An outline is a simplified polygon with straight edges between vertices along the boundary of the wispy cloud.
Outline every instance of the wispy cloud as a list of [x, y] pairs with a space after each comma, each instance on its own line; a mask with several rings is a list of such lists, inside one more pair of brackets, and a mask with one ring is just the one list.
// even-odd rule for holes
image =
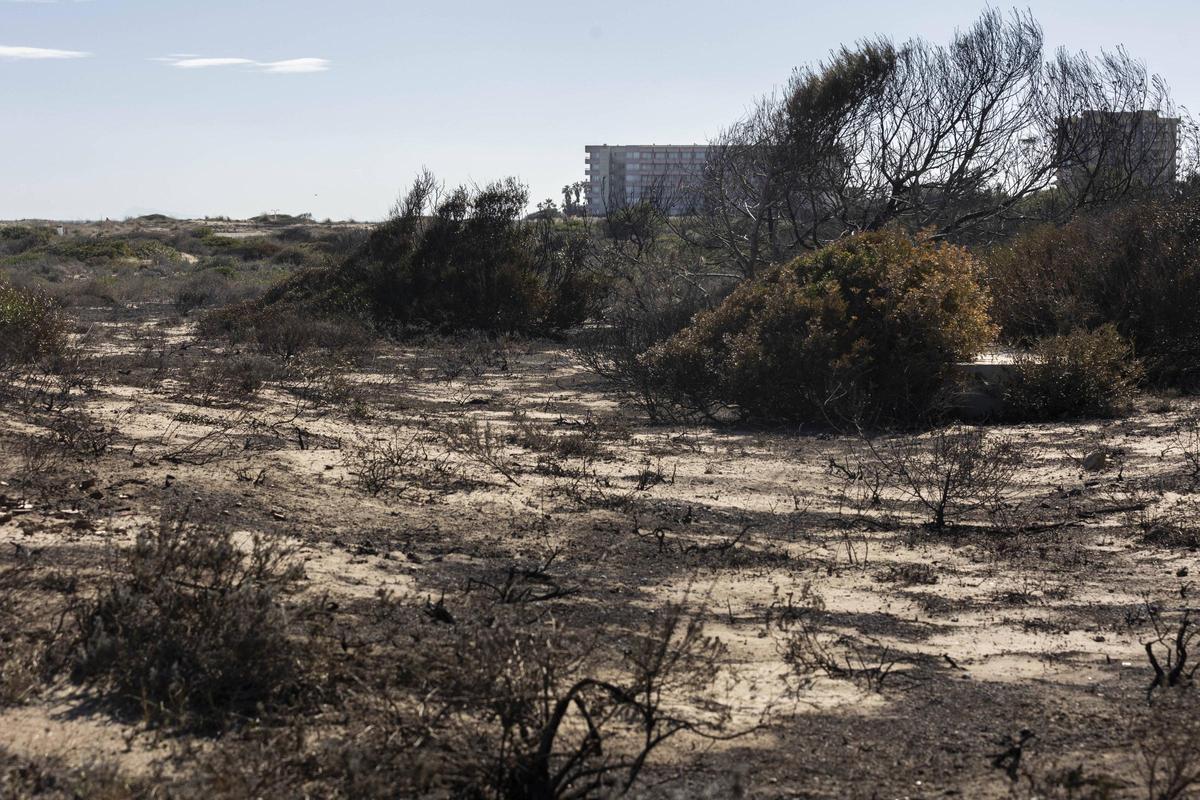
[[0, 45], [0, 60], [50, 60], [73, 59], [88, 57], [89, 53], [79, 51], [21, 46], [10, 46]]
[[331, 63], [328, 59], [308, 57], [266, 62], [240, 57], [206, 57], [194, 55], [175, 55], [169, 57], [157, 59], [179, 69], [206, 69], [213, 68], [246, 67], [259, 72], [297, 74], [329, 71]]
[[306, 73], [327, 71], [332, 64], [329, 60], [321, 58], [299, 58], [265, 63], [259, 65], [265, 72], [278, 73]]
[[213, 67], [217, 67], [241, 65], [253, 65], [257, 62], [248, 59], [240, 58], [207, 58], [196, 57], [192, 58], [183, 58], [170, 62], [174, 67], [185, 69], [200, 69]]

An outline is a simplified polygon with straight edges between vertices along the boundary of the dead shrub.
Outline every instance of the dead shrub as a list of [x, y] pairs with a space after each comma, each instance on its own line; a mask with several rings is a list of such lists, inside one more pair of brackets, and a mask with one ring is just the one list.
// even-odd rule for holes
[[372, 495], [403, 492], [410, 487], [430, 484], [433, 478], [439, 478], [443, 483], [453, 477], [446, 456], [432, 456], [419, 433], [387, 437], [373, 437], [359, 436], [355, 443], [344, 449], [343, 464], [354, 479], [359, 489]]
[[437, 379], [449, 383], [465, 376], [478, 380], [490, 373], [505, 373], [509, 371], [513, 345], [506, 336], [490, 336], [477, 332], [460, 334], [452, 338], [430, 337], [425, 343], [433, 353], [433, 370]]
[[108, 451], [119, 432], [116, 426], [105, 425], [86, 413], [79, 411], [64, 411], [52, 417], [48, 426], [62, 446], [68, 451], [76, 454], [96, 458]]
[[482, 422], [472, 417], [457, 422], [451, 421], [440, 426], [439, 430], [448, 449], [500, 474], [509, 482], [517, 486], [521, 485], [516, 477], [520, 468], [507, 452], [502, 438], [493, 428], [491, 422]]
[[807, 620], [801, 619], [791, 629], [783, 647], [783, 657], [792, 667], [797, 676], [806, 681], [818, 672], [832, 678], [847, 679], [861, 685], [868, 691], [881, 692], [885, 681], [899, 660], [890, 648], [871, 640], [864, 642], [847, 635], [826, 635], [821, 633]]
[[21, 758], [0, 747], [0, 792], [6, 798], [19, 798], [36, 797], [42, 800], [140, 800], [159, 796], [150, 781], [132, 778], [124, 774], [112, 764], [101, 762], [83, 766], [69, 765], [56, 758]]
[[271, 356], [286, 360], [311, 350], [322, 350], [354, 355], [369, 352], [374, 345], [374, 337], [369, 327], [357, 319], [346, 316], [315, 316], [288, 306], [280, 306], [261, 313], [251, 313], [239, 306], [207, 314], [201, 321], [199, 328], [201, 335], [226, 337], [234, 343], [246, 343]]
[[604, 669], [595, 660], [599, 652], [557, 627], [514, 625], [513, 619], [502, 614], [486, 625], [483, 620], [438, 626], [444, 635], [426, 638], [425, 649], [412, 672], [422, 693], [436, 689], [450, 718], [466, 716], [482, 727], [447, 753], [442, 777], [451, 793], [512, 798], [600, 797], [626, 793], [634, 785], [654, 750], [672, 737], [687, 733], [710, 737], [722, 735], [729, 711], [715, 702], [694, 713], [680, 710], [673, 701], [709, 692], [727, 655], [723, 644], [703, 633], [703, 620], [687, 616], [680, 606], [670, 606], [645, 628], [620, 638], [618, 662]]
[[1153, 628], [1153, 639], [1144, 643], [1144, 648], [1155, 675], [1147, 690], [1149, 698], [1153, 701], [1155, 689], [1166, 690], [1176, 688], [1191, 688], [1196, 674], [1200, 669], [1200, 660], [1193, 658], [1189, 664], [1190, 651], [1193, 643], [1200, 635], [1192, 621], [1190, 609], [1184, 609], [1174, 625], [1168, 624], [1159, 608], [1147, 602], [1147, 614]]
[[1200, 418], [1190, 417], [1181, 424], [1179, 433], [1177, 434], [1175, 448], [1180, 452], [1187, 477], [1195, 484], [1200, 484]]
[[17, 452], [21, 467], [18, 483], [27, 487], [58, 473], [64, 464], [64, 452], [56, 438], [50, 434], [25, 433], [18, 438]]
[[881, 581], [896, 583], [907, 586], [916, 585], [930, 585], [937, 584], [939, 580], [936, 567], [930, 564], [922, 562], [915, 562], [889, 565], [886, 571], [880, 574], [877, 578]]
[[351, 359], [334, 354], [305, 353], [290, 361], [279, 382], [280, 388], [302, 401], [318, 408], [333, 406], [346, 407], [353, 417], [366, 417], [369, 412], [367, 389], [355, 381], [350, 374], [355, 365]]
[[982, 429], [954, 425], [920, 437], [898, 437], [879, 443], [866, 439], [866, 444], [886, 482], [933, 516], [928, 524], [934, 531], [944, 531], [948, 520], [978, 510], [993, 510], [1003, 504], [1020, 461], [1014, 441], [1003, 436], [990, 436]]
[[285, 551], [258, 538], [241, 544], [227, 531], [189, 523], [187, 510], [164, 514], [156, 529], [140, 532], [134, 545], [121, 553], [95, 595], [76, 602], [70, 613], [72, 632], [59, 661], [75, 681], [98, 688], [119, 706], [138, 712], [147, 723], [213, 731], [298, 700], [304, 686], [303, 665], [305, 646], [295, 635], [285, 604], [303, 575]]
[[200, 405], [206, 406], [244, 402], [254, 397], [267, 381], [274, 379], [279, 374], [279, 368], [271, 359], [253, 354], [237, 354], [233, 355], [219, 355], [187, 372], [180, 391], [183, 396]]
[[521, 410], [514, 413], [514, 423], [512, 431], [505, 437], [506, 441], [527, 450], [561, 459], [577, 459], [592, 460], [599, 456], [603, 449], [599, 440], [599, 426], [590, 418], [585, 420], [572, 429], [562, 432], [553, 431], [551, 424], [534, 420]]
[[226, 305], [245, 298], [243, 293], [238, 290], [229, 276], [219, 270], [205, 270], [186, 278], [176, 291], [173, 301], [176, 311], [185, 316], [189, 315], [192, 311]]
[[599, 798], [629, 794], [661, 744], [686, 734], [711, 739], [727, 737], [728, 708], [718, 701], [696, 704], [690, 700], [713, 695], [714, 683], [727, 658], [723, 644], [703, 633], [703, 622], [672, 605], [648, 624], [610, 639], [572, 634], [549, 616], [531, 617], [527, 603], [479, 603], [475, 592], [461, 605], [426, 603], [424, 607], [383, 593], [348, 618], [340, 642], [354, 664], [355, 677], [335, 726], [316, 729], [310, 721], [296, 716], [286, 726], [248, 730], [240, 737], [226, 736], [191, 774], [185, 797], [301, 796], [353, 798], [438, 797], [530, 799]]
[[1147, 797], [1153, 800], [1186, 800], [1193, 797], [1200, 786], [1200, 695], [1194, 689], [1158, 697], [1135, 721], [1131, 731], [1139, 772]]
[[0, 708], [23, 703], [37, 691], [45, 677], [44, 651], [52, 634], [34, 621], [39, 616], [37, 607], [43, 593], [38, 586], [38, 554], [15, 544], [0, 559]]

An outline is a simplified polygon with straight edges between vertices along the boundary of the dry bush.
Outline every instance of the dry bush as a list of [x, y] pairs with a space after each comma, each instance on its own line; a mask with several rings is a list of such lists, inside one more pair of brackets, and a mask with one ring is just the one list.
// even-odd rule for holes
[[1073, 417], [1113, 416], [1127, 408], [1142, 376], [1141, 364], [1133, 357], [1132, 350], [1112, 325], [1106, 325], [1094, 331], [1077, 331], [1040, 340], [1031, 353], [1019, 356], [1004, 388], [1004, 411], [1007, 418], [1028, 421], [1052, 420]]
[[449, 383], [466, 376], [478, 381], [490, 373], [508, 373], [513, 352], [513, 343], [505, 336], [492, 337], [479, 333], [465, 333], [451, 338], [431, 337], [423, 343], [423, 349], [432, 354], [432, 367], [436, 379]]
[[355, 481], [359, 489], [372, 495], [402, 492], [410, 486], [420, 486], [436, 475], [446, 479], [451, 474], [446, 459], [432, 457], [420, 433], [387, 437], [359, 436], [356, 442], [344, 449], [343, 465]]
[[382, 594], [346, 620], [340, 644], [351, 660], [354, 675], [335, 725], [319, 727], [302, 717], [225, 740], [204, 755], [177, 795], [183, 797], [228, 798], [301, 795], [343, 798], [439, 797], [504, 798], [511, 800], [614, 797], [630, 793], [661, 744], [682, 735], [725, 737], [729, 710], [718, 702], [697, 705], [695, 698], [709, 696], [727, 657], [722, 643], [703, 634], [702, 622], [671, 606], [645, 627], [603, 642], [567, 631], [549, 616], [530, 617], [527, 603], [427, 603], [423, 607]]
[[905, 586], [920, 585], [933, 585], [939, 582], [938, 570], [934, 565], [923, 562], [912, 562], [889, 565], [886, 571], [876, 576], [879, 581], [897, 583]]
[[85, 412], [76, 410], [65, 410], [51, 416], [47, 426], [64, 449], [72, 453], [93, 458], [101, 456], [107, 452], [119, 434], [117, 425], [106, 425]]
[[265, 383], [277, 377], [281, 370], [271, 359], [253, 354], [218, 354], [209, 360], [186, 371], [179, 393], [190, 401], [203, 406], [227, 405], [245, 402], [256, 396]]
[[204, 270], [186, 278], [176, 290], [173, 302], [176, 311], [185, 316], [198, 309], [204, 309], [227, 305], [236, 301], [246, 299], [244, 291], [237, 288], [230, 276], [219, 270]]
[[1139, 715], [1132, 727], [1131, 736], [1137, 757], [1137, 766], [1148, 800], [1185, 800], [1196, 797], [1200, 786], [1200, 695], [1193, 688], [1156, 698], [1147, 709]]
[[448, 421], [439, 426], [438, 432], [443, 436], [447, 449], [500, 474], [509, 482], [517, 486], [521, 485], [516, 476], [519, 472], [519, 466], [507, 451], [503, 437], [494, 430], [490, 422], [482, 422], [472, 416], [459, 421]]
[[898, 437], [878, 443], [867, 439], [866, 443], [885, 482], [931, 514], [928, 524], [935, 531], [945, 530], [948, 520], [979, 510], [996, 510], [1008, 496], [1020, 459], [1014, 441], [1003, 436], [988, 436], [983, 429], [954, 426], [913, 438]]
[[829, 636], [821, 633], [807, 620], [802, 618], [789, 630], [781, 655], [801, 680], [808, 681], [814, 673], [820, 673], [832, 678], [847, 679], [861, 685], [868, 691], [881, 692], [885, 681], [899, 660], [890, 648], [873, 640], [862, 641], [846, 635]]
[[85, 765], [70, 765], [57, 758], [34, 758], [20, 757], [0, 747], [0, 796], [13, 799], [35, 797], [41, 800], [129, 800], [160, 797], [151, 781], [125, 776], [114, 765], [102, 762]]
[[531, 419], [525, 412], [519, 410], [513, 413], [513, 428], [504, 439], [509, 443], [530, 451], [560, 459], [574, 459], [593, 460], [601, 454], [603, 449], [600, 439], [602, 432], [598, 423], [590, 417], [564, 432], [554, 432], [552, 424]]
[[19, 485], [31, 486], [59, 473], [64, 463], [64, 452], [56, 438], [50, 434], [25, 433], [20, 435], [16, 448], [20, 464]]
[[334, 353], [322, 354], [309, 352], [302, 354], [288, 362], [279, 379], [279, 388], [315, 409], [330, 407], [343, 407], [352, 417], [361, 418], [369, 415], [369, 387], [356, 382], [350, 373], [355, 369], [355, 358]]
[[[1090, 772], [1081, 765], [1069, 767], [1030, 768], [1019, 760], [1015, 760], [1010, 778], [1012, 782], [1007, 796], [1012, 800], [1117, 800], [1128, 796], [1129, 783], [1098, 772]], [[1155, 796], [1150, 800], [1159, 800]]]
[[200, 336], [224, 337], [237, 344], [247, 344], [270, 356], [285, 360], [310, 351], [321, 350], [353, 357], [368, 353], [374, 346], [375, 336], [368, 326], [352, 316], [325, 316], [315, 317], [297, 308], [286, 306], [273, 307], [268, 311], [253, 314], [238, 305], [229, 309], [209, 313], [201, 319], [198, 329]]
[[1181, 423], [1173, 448], [1178, 451], [1181, 457], [1187, 478], [1191, 481], [1193, 485], [1200, 484], [1200, 417], [1190, 416]]
[[134, 545], [122, 552], [94, 595], [79, 600], [70, 611], [70, 634], [57, 659], [75, 681], [97, 688], [119, 706], [139, 713], [146, 723], [214, 731], [299, 700], [305, 687], [303, 662], [308, 649], [300, 638], [285, 606], [303, 574], [284, 551], [258, 538], [246, 543], [236, 541], [230, 532], [190, 523], [186, 511], [165, 512], [157, 528], [140, 532]]
[[45, 677], [44, 652], [49, 636], [31, 619], [36, 617], [38, 596], [38, 556], [17, 544], [0, 558], [0, 708], [23, 703], [36, 692]]
[[1200, 549], [1200, 529], [1196, 521], [1196, 508], [1190, 501], [1171, 504], [1163, 503], [1159, 498], [1161, 491], [1133, 482], [1116, 499], [1115, 508], [1126, 508], [1129, 521], [1147, 545], [1175, 549]]
[[640, 253], [630, 264], [615, 251], [610, 259], [618, 262], [606, 270], [614, 274], [612, 296], [599, 324], [583, 329], [573, 340], [573, 353], [588, 370], [609, 381], [641, 408], [653, 421], [678, 417], [678, 410], [663, 396], [662, 387], [650, 366], [641, 356], [649, 350], [685, 329], [700, 312], [710, 310], [727, 291], [726, 282], [703, 281], [687, 274], [688, 270], [669, 255]]
[[1153, 703], [1155, 690], [1169, 690], [1175, 688], [1192, 689], [1196, 672], [1200, 669], [1200, 660], [1192, 657], [1192, 643], [1200, 638], [1200, 633], [1192, 621], [1190, 609], [1184, 609], [1172, 625], [1163, 616], [1162, 609], [1147, 602], [1147, 614], [1153, 629], [1153, 638], [1143, 644], [1150, 665], [1154, 672], [1154, 677], [1147, 690], [1149, 698]]

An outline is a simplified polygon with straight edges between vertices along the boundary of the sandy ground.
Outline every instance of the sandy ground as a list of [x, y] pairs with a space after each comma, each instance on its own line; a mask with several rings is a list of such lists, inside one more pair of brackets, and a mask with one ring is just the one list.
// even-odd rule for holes
[[[830, 463], [852, 466], [863, 449], [854, 439], [822, 432], [651, 425], [554, 343], [510, 346], [503, 362], [475, 363], [454, 377], [441, 349], [389, 348], [355, 379], [366, 399], [366, 412], [313, 407], [272, 386], [234, 407], [198, 404], [176, 375], [159, 378], [145, 354], [149, 341], [169, 360], [195, 346], [189, 327], [146, 320], [107, 325], [93, 345], [119, 369], [86, 396], [85, 410], [120, 430], [106, 455], [62, 465], [67, 487], [56, 495], [20, 491], [19, 415], [0, 410], [1, 544], [102, 559], [173, 501], [216, 507], [233, 531], [277, 537], [297, 550], [314, 591], [361, 599], [383, 589], [416, 599], [460, 593], [468, 581], [557, 554], [553, 574], [579, 590], [569, 602], [594, 611], [597, 625], [620, 625], [627, 614], [680, 598], [709, 615], [708, 629], [729, 646], [730, 664], [718, 690], [748, 735], [718, 745], [682, 738], [660, 754], [648, 792], [665, 796], [1004, 797], [1009, 785], [993, 760], [1022, 729], [1035, 733], [1025, 763], [1085, 765], [1133, 785], [1138, 776], [1123, 722], [1151, 679], [1142, 645], [1150, 634], [1145, 602], [1171, 603], [1200, 565], [1196, 551], [1144, 544], [1138, 526], [1151, 513], [1191, 513], [1191, 488], [1183, 476], [1180, 427], [1196, 412], [1190, 401], [1145, 401], [1137, 413], [1119, 421], [996, 428], [989, 435], [1011, 437], [1021, 456], [1006, 531], [978, 513], [939, 535], [920, 526], [925, 516], [894, 487], [873, 504]], [[113, 720], [64, 687], [0, 714], [4, 747], [20, 756], [113, 761], [133, 773], [147, 770], [166, 745], [151, 734]], [[349, 455], [365, 441], [428, 438], [424, 464], [440, 464], [454, 479], [434, 482], [416, 475], [397, 491], [373, 495], [358, 487]], [[499, 437], [529, 426], [551, 437], [581, 435], [597, 447], [587, 458], [553, 455], [507, 440], [493, 461], [445, 447], [430, 431], [473, 419]], [[856, 673], [798, 672], [782, 655], [801, 624], [860, 670]], [[1111, 454], [1104, 469], [1085, 473], [1080, 460], [1100, 448]], [[891, 668], [875, 682], [871, 669]]]

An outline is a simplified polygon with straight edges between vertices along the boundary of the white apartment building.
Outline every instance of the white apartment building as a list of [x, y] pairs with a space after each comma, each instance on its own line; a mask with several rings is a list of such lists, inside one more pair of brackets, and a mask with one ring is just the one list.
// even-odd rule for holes
[[694, 211], [701, 205], [700, 185], [708, 149], [707, 145], [586, 145], [587, 207], [589, 215], [603, 215], [609, 211], [646, 200], [658, 203], [671, 214], [686, 214]]
[[1059, 186], [1077, 188], [1086, 187], [1090, 182], [1131, 179], [1142, 187], [1151, 188], [1170, 185], [1176, 181], [1179, 119], [1159, 116], [1156, 111], [1114, 112], [1093, 110], [1059, 121], [1058, 134], [1059, 155], [1072, 162], [1058, 171]]

